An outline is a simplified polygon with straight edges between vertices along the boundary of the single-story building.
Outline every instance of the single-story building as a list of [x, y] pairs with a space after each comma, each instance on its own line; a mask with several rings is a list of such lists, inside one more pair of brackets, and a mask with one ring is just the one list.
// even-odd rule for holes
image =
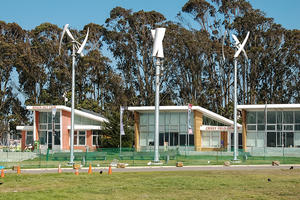
[[[231, 151], [233, 147], [233, 142], [234, 122], [218, 114], [199, 106], [192, 106], [190, 114], [190, 123], [192, 131], [188, 131], [188, 114], [189, 106], [159, 106], [159, 148], [177, 149], [181, 149], [188, 148], [195, 151], [216, 151], [218, 150]], [[128, 110], [134, 112], [135, 147], [138, 151], [141, 150], [153, 149], [155, 130], [155, 106], [141, 106], [139, 107], [128, 107]], [[241, 135], [242, 130], [242, 126], [238, 123], [239, 139], [239, 148], [244, 148]]]
[[246, 151], [250, 152], [255, 155], [270, 155], [295, 154], [295, 155], [300, 153], [300, 104], [266, 104], [262, 105], [238, 105], [237, 107], [242, 113], [242, 124], [243, 136], [245, 136], [246, 146]]
[[[66, 106], [60, 105], [51, 105], [49, 106], [27, 106], [26, 108], [31, 111], [33, 111], [33, 126], [17, 126], [17, 130], [21, 131], [22, 139], [22, 146], [21, 144], [23, 150], [29, 146], [33, 146], [34, 142], [38, 141], [40, 149], [65, 150], [70, 150], [70, 142], [71, 120], [71, 108]], [[80, 110], [74, 109], [74, 150], [80, 150], [84, 151], [88, 148], [91, 150], [95, 150], [97, 146], [99, 141], [100, 133], [103, 127], [103, 123], [108, 120], [96, 113], [85, 110]]]

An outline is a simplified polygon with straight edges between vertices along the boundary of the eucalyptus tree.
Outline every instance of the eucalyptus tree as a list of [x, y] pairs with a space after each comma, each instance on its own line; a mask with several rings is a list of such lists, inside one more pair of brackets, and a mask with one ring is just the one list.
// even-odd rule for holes
[[0, 135], [3, 131], [8, 129], [8, 124], [14, 121], [23, 122], [27, 120], [23, 117], [17, 116], [18, 113], [14, 113], [14, 110], [20, 109], [20, 105], [17, 97], [18, 91], [17, 76], [15, 72], [15, 64], [20, 52], [19, 52], [24, 42], [24, 38], [26, 33], [20, 26], [15, 23], [6, 23], [0, 20], [0, 79], [1, 77], [0, 86]]
[[48, 103], [53, 104], [58, 101], [58, 99], [61, 95], [61, 86], [63, 85], [58, 79], [60, 78], [55, 76], [61, 72], [57, 65], [57, 56], [58, 42], [60, 30], [57, 26], [49, 23], [45, 23], [38, 26], [34, 29], [28, 32], [23, 48], [21, 50], [21, 55], [18, 59], [17, 64], [17, 69], [19, 73], [19, 78], [20, 86], [22, 90], [27, 96], [25, 104], [31, 104], [31, 105], [44, 103]]
[[[134, 12], [120, 7], [116, 7], [110, 11], [110, 16], [106, 21], [107, 30], [105, 39], [112, 54], [115, 59], [117, 71], [119, 71], [124, 81], [124, 89], [131, 94], [134, 94], [129, 104], [134, 105], [154, 105], [154, 90], [155, 70], [151, 54], [152, 48], [151, 32], [150, 30], [165, 22], [165, 17], [161, 14], [155, 11], [147, 12], [142, 11]], [[164, 89], [161, 93], [165, 93]]]

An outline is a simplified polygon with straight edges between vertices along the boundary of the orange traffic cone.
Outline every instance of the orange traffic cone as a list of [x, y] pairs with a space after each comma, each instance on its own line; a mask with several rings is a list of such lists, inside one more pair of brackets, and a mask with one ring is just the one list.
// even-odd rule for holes
[[110, 164], [109, 167], [108, 173], [109, 175], [112, 174], [112, 169]]
[[17, 166], [17, 174], [21, 174], [21, 170], [20, 166]]
[[61, 164], [59, 164], [58, 169], [58, 173], [62, 173]]
[[4, 169], [2, 167], [1, 174], [1, 178], [4, 178]]
[[78, 168], [75, 168], [75, 175], [79, 175], [79, 171]]
[[92, 174], [92, 168], [90, 163], [89, 167], [88, 174]]

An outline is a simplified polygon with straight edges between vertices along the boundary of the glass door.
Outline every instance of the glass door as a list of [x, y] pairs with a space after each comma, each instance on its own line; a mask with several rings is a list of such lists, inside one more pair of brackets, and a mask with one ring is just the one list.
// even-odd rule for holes
[[48, 131], [48, 148], [51, 149], [52, 149], [52, 143], [53, 139], [52, 136], [52, 132], [50, 131]]

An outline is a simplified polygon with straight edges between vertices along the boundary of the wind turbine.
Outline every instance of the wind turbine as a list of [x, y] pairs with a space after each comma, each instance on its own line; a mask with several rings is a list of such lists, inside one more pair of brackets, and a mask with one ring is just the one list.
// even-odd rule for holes
[[63, 29], [63, 31], [60, 39], [59, 50], [59, 56], [61, 53], [61, 47], [63, 38], [66, 32], [71, 39], [72, 45], [72, 91], [71, 104], [72, 102], [71, 113], [71, 124], [70, 143], [70, 162], [69, 164], [73, 165], [74, 163], [74, 116], [75, 88], [75, 60], [76, 56], [80, 55], [81, 57], [85, 56], [83, 54], [83, 50], [86, 44], [88, 37], [89, 33], [89, 29], [88, 27], [87, 33], [83, 42], [81, 43], [80, 43], [74, 38], [69, 29], [69, 24], [66, 24]]
[[[235, 43], [234, 45], [237, 50], [236, 51], [234, 55], [234, 156], [233, 161], [237, 161], [238, 142], [237, 129], [237, 59], [242, 51], [247, 61], [248, 59], [248, 58], [246, 53], [244, 49], [244, 47], [249, 37], [250, 32], [248, 30], [248, 32], [242, 44], [240, 42], [237, 37], [233, 34], [232, 35], [233, 40], [234, 38]], [[227, 32], [226, 30], [223, 38], [222, 51], [223, 58], [225, 62], [224, 50], [223, 45], [224, 47], [224, 42]]]
[[159, 163], [159, 151], [158, 153], [159, 141], [159, 90], [160, 80], [159, 82], [160, 71], [161, 59], [163, 59], [164, 58], [162, 42], [165, 34], [165, 28], [156, 28], [155, 30], [151, 30], [151, 34], [154, 41], [153, 48], [152, 56], [157, 58], [155, 63], [156, 67], [156, 86], [155, 105], [155, 132], [154, 151], [154, 161], [155, 163]]

